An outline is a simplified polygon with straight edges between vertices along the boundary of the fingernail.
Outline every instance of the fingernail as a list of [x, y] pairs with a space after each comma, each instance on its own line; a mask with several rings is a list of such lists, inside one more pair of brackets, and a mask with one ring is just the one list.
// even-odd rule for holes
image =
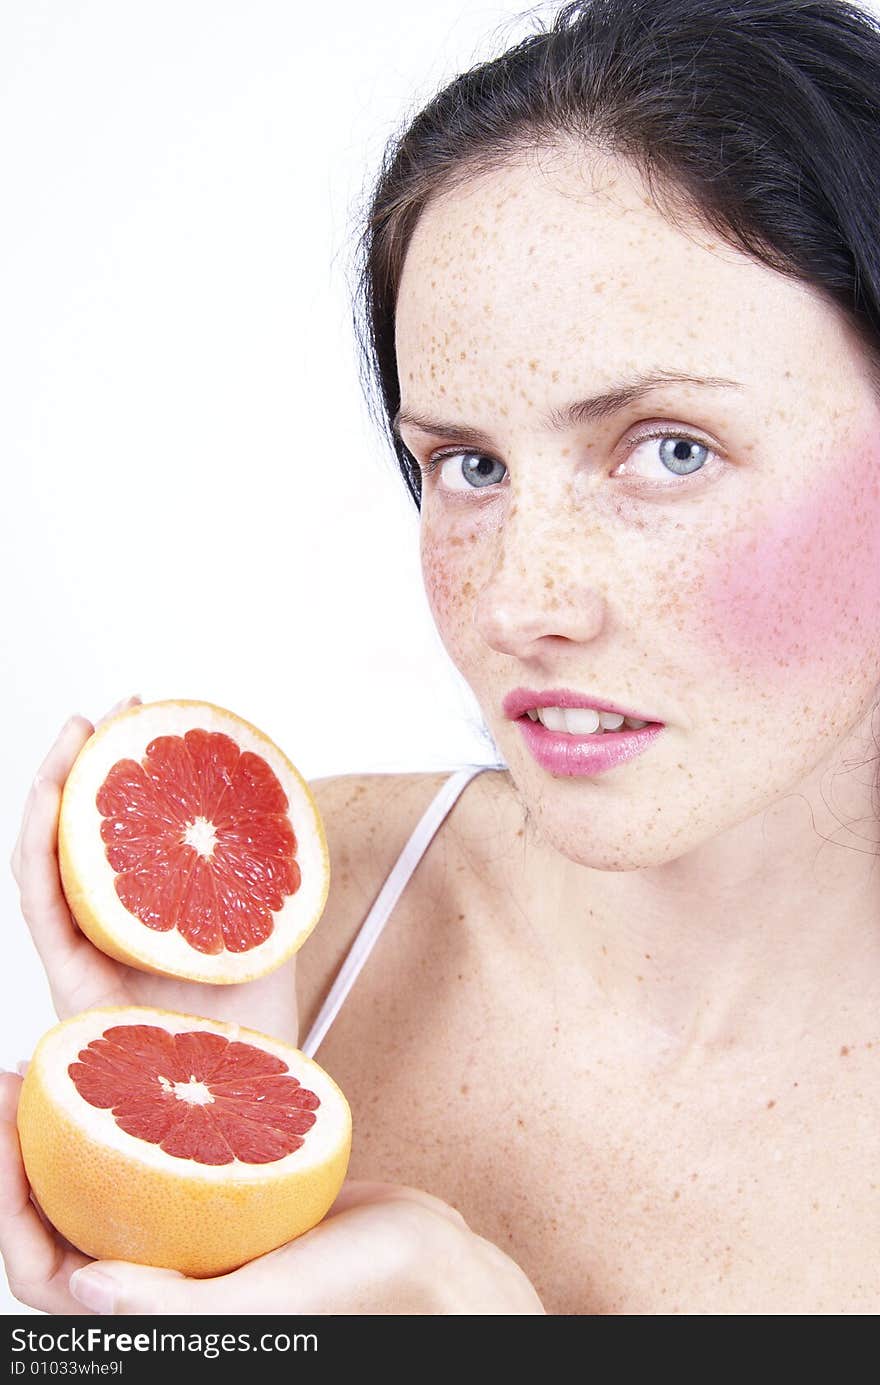
[[69, 1279], [69, 1289], [74, 1298], [84, 1306], [99, 1314], [113, 1314], [117, 1295], [117, 1287], [111, 1279], [100, 1272], [88, 1267], [74, 1272]]
[[24, 1075], [29, 1065], [29, 1060], [19, 1060], [16, 1065], [16, 1072], [21, 1075]]

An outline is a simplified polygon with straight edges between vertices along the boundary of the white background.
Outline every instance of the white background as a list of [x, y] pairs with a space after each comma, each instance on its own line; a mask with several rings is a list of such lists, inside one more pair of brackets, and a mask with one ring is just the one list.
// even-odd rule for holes
[[[518, 4], [399, 0], [338, 0], [326, 8], [279, 0], [4, 0], [0, 10], [0, 380], [4, 490], [0, 514], [0, 588], [3, 594], [0, 700], [7, 735], [0, 778], [1, 896], [5, 944], [0, 1022], [0, 1064], [12, 1069], [56, 1019], [7, 866], [31, 779], [62, 723], [75, 711], [95, 720], [122, 696], [202, 698], [229, 707], [271, 735], [307, 778], [360, 771], [420, 770], [497, 758], [480, 731], [480, 710], [441, 646], [424, 594], [418, 555], [418, 518], [391, 451], [368, 417], [360, 385], [351, 310], [353, 250], [362, 205], [388, 139], [441, 85], [531, 29]], [[2, 1275], [1, 1310], [21, 1313]]]
[[[535, 30], [526, 4], [452, 0], [340, 0], [323, 7], [273, 0], [5, 0], [0, 8], [0, 373], [4, 491], [0, 514], [4, 638], [0, 647], [0, 706], [7, 735], [0, 782], [1, 892], [5, 945], [0, 1030], [0, 1064], [13, 1068], [56, 1019], [7, 864], [31, 779], [62, 723], [76, 711], [94, 721], [125, 695], [201, 698], [229, 707], [273, 736], [307, 778], [347, 772], [429, 769], [497, 759], [474, 700], [440, 645], [423, 592], [418, 556], [418, 517], [389, 448], [369, 420], [360, 387], [351, 312], [352, 254], [360, 209], [388, 138], [447, 80]], [[2, 1289], [3, 1313], [27, 1311]], [[557, 5], [530, 7], [547, 20]]]

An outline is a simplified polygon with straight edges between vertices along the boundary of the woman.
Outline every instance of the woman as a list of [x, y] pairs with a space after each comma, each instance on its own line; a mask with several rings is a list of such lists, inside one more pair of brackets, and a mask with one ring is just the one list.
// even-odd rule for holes
[[[346, 776], [317, 783], [335, 876], [324, 919], [297, 959], [298, 1026], [288, 969], [225, 995], [124, 970], [75, 934], [59, 894], [53, 834], [63, 778], [92, 724], [75, 717], [50, 752], [25, 813], [13, 867], [60, 1016], [112, 998], [232, 1016], [314, 1048], [351, 1100], [356, 1136], [349, 1181], [328, 1219], [299, 1241], [222, 1279], [203, 1281], [118, 1263], [95, 1266], [54, 1238], [30, 1204], [12, 1133], [18, 1079], [6, 1077], [3, 1252], [18, 1297], [49, 1312], [601, 1313], [876, 1313], [880, 1069], [880, 881], [875, 877], [876, 744], [871, 728], [880, 680], [880, 29], [864, 10], [833, 0], [589, 0], [560, 9], [551, 28], [452, 82], [389, 150], [363, 233], [362, 343], [404, 477], [419, 508], [425, 585], [444, 645], [478, 697], [502, 761], [447, 788], [444, 775]], [[388, 927], [389, 893], [353, 943], [391, 868], [410, 880]], [[421, 823], [419, 870], [398, 856], [426, 805], [442, 805]]]

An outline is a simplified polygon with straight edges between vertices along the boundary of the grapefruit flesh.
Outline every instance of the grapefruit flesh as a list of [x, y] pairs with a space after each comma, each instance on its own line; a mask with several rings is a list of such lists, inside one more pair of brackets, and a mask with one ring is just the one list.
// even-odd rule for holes
[[172, 700], [135, 706], [104, 723], [86, 742], [69, 773], [62, 796], [58, 832], [59, 863], [65, 896], [80, 929], [106, 953], [141, 969], [216, 983], [242, 982], [275, 969], [301, 945], [320, 917], [329, 891], [329, 861], [323, 823], [308, 785], [287, 757], [262, 732], [233, 713], [210, 703]]
[[210, 1165], [228, 1164], [237, 1159], [245, 1163], [266, 1163], [282, 1157], [301, 1147], [305, 1133], [314, 1125], [319, 1098], [290, 1073], [285, 1061], [262, 1049], [206, 1031], [190, 1030], [175, 1034], [155, 1025], [113, 1025], [78, 1054], [78, 1061], [69, 1065], [68, 1073], [81, 1097], [95, 1107], [111, 1109], [120, 1129], [155, 1144], [170, 1155]]
[[173, 1268], [195, 1277], [224, 1273], [295, 1238], [319, 1222], [336, 1197], [347, 1171], [351, 1140], [351, 1115], [343, 1093], [318, 1064], [284, 1042], [233, 1024], [143, 1007], [113, 1007], [88, 1011], [54, 1027], [41, 1040], [26, 1071], [19, 1102], [18, 1126], [24, 1164], [37, 1201], [55, 1228], [87, 1255]]

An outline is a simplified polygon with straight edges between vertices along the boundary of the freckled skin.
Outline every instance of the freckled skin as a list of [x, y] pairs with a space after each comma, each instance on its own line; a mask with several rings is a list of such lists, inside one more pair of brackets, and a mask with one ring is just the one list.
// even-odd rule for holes
[[[382, 1131], [407, 1130], [385, 1153], [404, 1181], [427, 1184], [461, 1206], [496, 1244], [508, 1244], [555, 1312], [878, 1311], [875, 1240], [880, 1089], [880, 883], [873, 715], [880, 681], [880, 413], [860, 343], [837, 309], [815, 291], [748, 258], [696, 224], [667, 219], [626, 164], [564, 150], [527, 156], [432, 201], [420, 218], [403, 266], [395, 337], [403, 408], [486, 434], [474, 444], [401, 426], [404, 441], [423, 469], [437, 449], [459, 448], [424, 479], [419, 535], [426, 593], [443, 645], [474, 692], [509, 771], [475, 780], [445, 832], [443, 878], [454, 874], [470, 927], [452, 933], [415, 898], [397, 941], [386, 943], [386, 967], [408, 939], [416, 957], [432, 959], [392, 1065], [364, 1074], [364, 1091], [382, 1090]], [[596, 777], [555, 776], [538, 767], [500, 703], [517, 684], [574, 687], [666, 723], [646, 754]], [[554, 432], [545, 415], [639, 372], [662, 368], [738, 381], [732, 390], [671, 383], [620, 411]], [[485, 1168], [457, 1183], [445, 1145], [449, 1120], [432, 1095], [449, 1079], [473, 1122], [467, 1148], [487, 1153]], [[699, 449], [690, 476], [665, 469], [655, 430]], [[444, 987], [430, 949], [446, 947], [457, 975], [477, 957], [473, 987]], [[385, 981], [388, 1005], [411, 987], [412, 966]], [[363, 1033], [385, 1006], [364, 997]], [[389, 1085], [401, 1083], [397, 1122], [389, 1118]], [[525, 1120], [525, 1143], [511, 1141], [513, 1113]], [[420, 1152], [435, 1145], [445, 1152], [428, 1166]], [[482, 463], [468, 481], [463, 453]]]
[[[539, 165], [528, 158], [428, 204], [409, 246], [398, 299], [396, 339], [404, 407], [482, 429], [495, 446], [468, 449], [496, 462], [480, 489], [467, 482], [459, 453], [423, 479], [421, 542], [425, 587], [438, 630], [454, 663], [473, 688], [539, 842], [553, 852], [541, 864], [567, 893], [580, 894], [583, 883], [564, 861], [615, 873], [664, 863], [715, 841], [724, 860], [723, 833], [806, 783], [869, 715], [880, 677], [880, 492], [880, 406], [869, 389], [860, 347], [841, 315], [809, 287], [774, 273], [691, 223], [686, 233], [662, 217], [625, 164], [597, 159], [592, 181], [560, 155]], [[630, 706], [667, 727], [648, 754], [595, 778], [557, 779], [535, 764], [500, 704], [506, 691], [519, 684], [563, 684]], [[556, 434], [542, 421], [545, 412], [654, 366], [733, 379], [736, 391], [671, 384], [614, 415]], [[679, 477], [659, 461], [659, 442], [633, 439], [648, 426], [668, 426], [670, 437], [693, 436], [705, 467]], [[403, 438], [420, 463], [451, 441], [404, 428]], [[670, 486], [660, 495], [638, 485], [647, 479]], [[475, 252], [471, 226], [484, 227]]]

